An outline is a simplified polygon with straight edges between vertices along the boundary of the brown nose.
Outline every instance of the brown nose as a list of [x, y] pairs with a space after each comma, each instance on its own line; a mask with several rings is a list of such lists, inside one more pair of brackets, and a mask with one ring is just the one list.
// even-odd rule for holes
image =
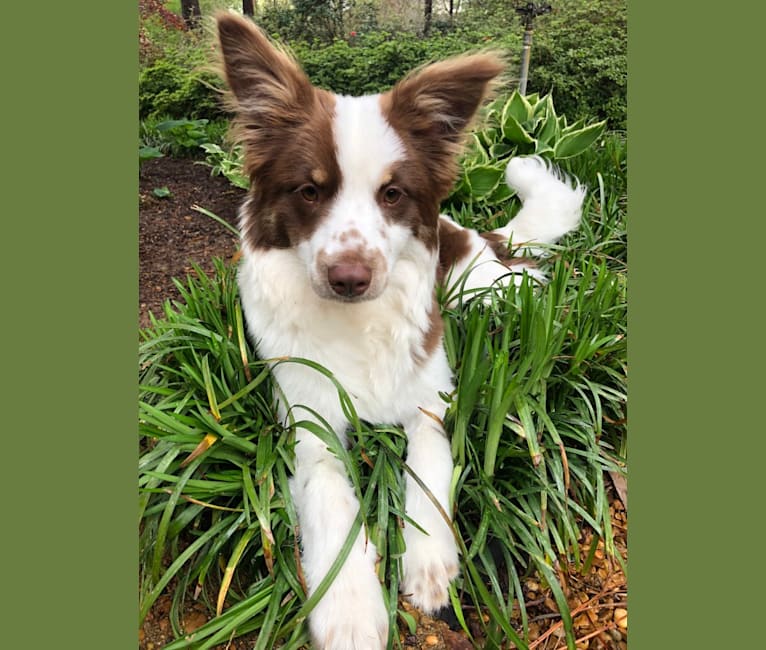
[[372, 270], [368, 267], [360, 263], [347, 263], [331, 266], [328, 270], [328, 281], [334, 292], [343, 297], [356, 297], [361, 295], [369, 288], [372, 277]]

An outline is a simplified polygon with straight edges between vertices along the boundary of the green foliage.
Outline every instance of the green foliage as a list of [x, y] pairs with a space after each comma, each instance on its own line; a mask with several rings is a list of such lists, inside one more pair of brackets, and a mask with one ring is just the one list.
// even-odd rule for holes
[[442, 59], [472, 50], [491, 47], [514, 52], [520, 48], [519, 34], [508, 34], [498, 38], [486, 32], [457, 30], [444, 35], [438, 35], [425, 39], [411, 33], [399, 33], [375, 32], [360, 34], [347, 40], [337, 39], [328, 45], [320, 47], [314, 43], [296, 42], [291, 47], [309, 77], [314, 84], [341, 94], [356, 95], [381, 92], [389, 88], [414, 68], [431, 61]]
[[538, 20], [532, 47], [529, 83], [529, 88], [543, 92], [553, 92], [560, 110], [573, 118], [597, 117], [608, 120], [610, 129], [625, 129], [627, 104], [627, 0], [562, 0], [554, 4], [554, 12]]
[[354, 1], [342, 0], [296, 0], [289, 3], [275, 2], [261, 5], [255, 19], [268, 33], [276, 35], [287, 41], [298, 41], [331, 43], [334, 39], [348, 36], [355, 32], [376, 30], [379, 26], [379, 4], [371, 0]]
[[215, 143], [205, 143], [200, 146], [205, 152], [205, 162], [212, 168], [211, 173], [214, 175], [223, 175], [232, 184], [243, 189], [249, 189], [250, 185], [249, 179], [243, 174], [243, 151], [240, 146], [236, 146], [226, 149]]
[[[528, 281], [445, 310], [445, 349], [457, 381], [445, 417], [456, 465], [451, 489], [456, 507], [455, 526], [462, 540], [461, 573], [451, 594], [458, 621], [469, 607], [488, 614], [482, 625], [487, 648], [511, 642], [524, 649], [529, 641], [521, 584], [526, 571], [536, 569], [551, 586], [573, 648], [572, 620], [553, 567], [558, 560], [578, 561], [581, 528], [593, 528], [613, 553], [604, 471], [624, 469], [626, 374], [626, 149], [623, 137], [607, 133], [581, 155], [560, 161], [588, 187], [582, 227], [554, 248], [546, 267], [551, 282], [540, 288]], [[257, 648], [299, 648], [308, 638], [302, 623], [316, 600], [306, 598], [297, 563], [297, 520], [288, 485], [293, 456], [294, 430], [277, 422], [272, 374], [247, 341], [233, 267], [218, 260], [210, 277], [200, 271], [179, 285], [182, 301], [166, 305], [164, 314], [142, 333], [139, 366], [141, 617], [173, 579], [176, 583], [170, 615], [178, 639], [166, 648], [207, 648], [258, 629]], [[398, 560], [404, 546], [397, 515], [402, 511], [405, 437], [397, 427], [361, 423], [352, 413], [351, 448], [344, 450], [332, 431], [316, 430], [345, 463], [363, 505], [356, 526], [365, 525], [380, 554], [379, 575], [385, 581], [392, 620], [397, 616]], [[196, 588], [211, 608], [226, 601], [222, 613], [187, 638], [181, 633], [180, 618], [185, 594]], [[514, 197], [486, 207], [494, 219], [507, 220], [519, 206]], [[474, 225], [474, 208], [456, 202], [447, 207], [450, 215], [465, 225]], [[284, 360], [280, 363], [303, 363], [319, 373], [329, 373], [306, 360]], [[349, 403], [343, 387], [338, 386], [339, 398]], [[527, 126], [525, 132], [539, 135], [538, 127]], [[347, 544], [333, 566], [339, 569]], [[518, 599], [521, 617], [512, 613]]]
[[147, 160], [164, 157], [164, 155], [160, 148], [153, 146], [148, 146], [139, 144], [139, 163], [142, 163]]
[[300, 26], [302, 32], [301, 36], [306, 39], [321, 38], [331, 39], [339, 36], [343, 33], [344, 21], [343, 15], [351, 3], [346, 0], [293, 0], [292, 4], [295, 11], [295, 24]]
[[219, 89], [222, 83], [213, 73], [204, 71], [205, 66], [209, 63], [204, 49], [186, 48], [183, 56], [173, 55], [158, 59], [141, 69], [139, 76], [139, 115], [141, 119], [163, 115], [168, 115], [175, 118], [210, 119], [219, 119], [225, 115], [221, 106]]
[[[434, 21], [432, 36], [423, 39], [413, 29], [394, 31], [381, 29], [373, 3], [355, 3], [339, 17], [340, 0], [321, 3], [264, 3], [258, 22], [277, 39], [289, 43], [314, 84], [344, 94], [356, 95], [384, 91], [412, 69], [424, 63], [460, 53], [489, 47], [507, 52], [511, 80], [518, 74], [523, 28], [510, 5], [494, 0], [472, 3], [451, 22], [441, 25]], [[559, 111], [574, 120], [595, 117], [608, 120], [610, 129], [626, 129], [627, 41], [625, 0], [561, 0], [554, 4], [554, 12], [536, 20], [527, 89], [541, 94], [553, 94]], [[176, 118], [215, 118], [224, 115], [217, 90], [222, 84], [213, 74], [204, 71], [209, 61], [211, 43], [203, 36], [156, 25], [147, 30], [156, 53], [144, 60], [139, 79], [139, 107], [141, 117], [164, 114]], [[299, 19], [298, 12], [304, 12], [310, 19]]]
[[566, 116], [556, 114], [551, 94], [541, 97], [535, 93], [525, 96], [514, 90], [510, 95], [504, 95], [497, 98], [486, 107], [481, 130], [472, 136], [462, 161], [462, 173], [449, 199], [447, 204], [466, 203], [478, 209], [486, 208], [510, 199], [512, 192], [505, 183], [504, 173], [508, 160], [515, 155], [538, 155], [556, 162], [578, 156], [596, 142], [604, 132], [606, 123], [602, 121], [586, 124], [581, 119], [569, 125]]
[[208, 140], [205, 128], [209, 120], [203, 119], [196, 120], [180, 119], [178, 120], [170, 120], [161, 122], [156, 125], [157, 130], [163, 135], [165, 139], [181, 149], [193, 149], [199, 146], [202, 142]]
[[211, 121], [207, 119], [170, 119], [165, 115], [140, 121], [139, 129], [139, 156], [140, 160], [169, 155], [175, 157], [190, 157], [199, 156], [201, 146], [206, 143], [213, 143], [222, 142], [228, 129], [228, 122], [224, 120]]
[[184, 37], [185, 26], [180, 15], [168, 9], [162, 0], [139, 0], [139, 59], [143, 64], [162, 55], [163, 50], [170, 44], [176, 45], [182, 41]]
[[[543, 94], [552, 93], [560, 111], [573, 119], [608, 119], [609, 128], [624, 130], [626, 126], [627, 94], [627, 0], [553, 0], [551, 13], [539, 17], [534, 21], [528, 85], [528, 91]], [[521, 37], [524, 29], [514, 8], [523, 2], [510, 3], [505, 0], [472, 0], [459, 15], [456, 25], [469, 30], [478, 28], [496, 34], [511, 32]], [[519, 50], [515, 45], [511, 51], [515, 56]], [[513, 74], [519, 69], [514, 61]]]

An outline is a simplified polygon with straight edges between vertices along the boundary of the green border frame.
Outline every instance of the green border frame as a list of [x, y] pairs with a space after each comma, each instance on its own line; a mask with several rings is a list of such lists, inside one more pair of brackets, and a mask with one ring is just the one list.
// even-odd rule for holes
[[[136, 5], [90, 2], [11, 6], [3, 10], [4, 111], [3, 340], [4, 580], [12, 607], [4, 613], [3, 647], [136, 648], [137, 566], [135, 503], [135, 420], [137, 317]], [[759, 419], [762, 381], [760, 260], [763, 237], [760, 166], [754, 161], [763, 139], [758, 94], [762, 73], [757, 50], [762, 41], [761, 8], [629, 0], [630, 265], [630, 647], [634, 650], [662, 648], [748, 648], [757, 645], [763, 571], [757, 526], [761, 512], [763, 440]]]
[[763, 186], [762, 165], [752, 160], [760, 153], [762, 112], [756, 90], [763, 75], [758, 50], [763, 40], [763, 8], [741, 5], [629, 1], [629, 206], [630, 260], [629, 323], [630, 396], [629, 641], [632, 650], [663, 648], [757, 648], [764, 573], [760, 559], [762, 543], [757, 527], [762, 511], [763, 427], [758, 418], [763, 380], [761, 268], [764, 227], [762, 200], [754, 194]]
[[4, 495], [2, 535], [6, 600], [0, 646], [20, 647], [137, 648], [136, 422], [138, 167], [136, 152], [138, 3], [11, 3], [3, 9], [3, 138], [4, 165], [2, 246], [3, 326], [2, 455]]

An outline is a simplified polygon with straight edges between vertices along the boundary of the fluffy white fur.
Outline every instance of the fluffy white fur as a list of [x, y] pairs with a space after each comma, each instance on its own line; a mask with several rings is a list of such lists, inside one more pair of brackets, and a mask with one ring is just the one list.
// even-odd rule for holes
[[[327, 367], [350, 393], [360, 417], [369, 421], [403, 423], [409, 435], [408, 462], [449, 513], [448, 485], [452, 466], [448, 441], [436, 422], [418, 409], [441, 415], [445, 408], [438, 394], [452, 390], [451, 374], [442, 349], [421, 366], [409, 350], [421, 344], [435, 279], [433, 255], [420, 242], [412, 240], [392, 269], [385, 292], [374, 301], [344, 303], [320, 298], [312, 289], [303, 263], [293, 250], [244, 251], [240, 274], [243, 308], [261, 354], [309, 358]], [[320, 583], [342, 546], [359, 507], [341, 464], [312, 433], [299, 428], [297, 434], [295, 473], [290, 485], [301, 525], [304, 572], [310, 591]], [[360, 535], [344, 567], [310, 618], [312, 636], [325, 648], [377, 648], [386, 646], [388, 618], [374, 568], [376, 549]], [[408, 547], [404, 560], [404, 589], [416, 604], [431, 611], [446, 603], [448, 582], [458, 572], [457, 550], [449, 528], [417, 485], [407, 483], [407, 512], [431, 534], [430, 538], [411, 528], [404, 529]], [[291, 406], [295, 420], [314, 418], [301, 404], [320, 414], [344, 441], [347, 423], [331, 380], [298, 363], [280, 363], [274, 367], [275, 376], [289, 404], [281, 403], [281, 417], [286, 420]], [[421, 305], [421, 309], [403, 309], [404, 304]]]

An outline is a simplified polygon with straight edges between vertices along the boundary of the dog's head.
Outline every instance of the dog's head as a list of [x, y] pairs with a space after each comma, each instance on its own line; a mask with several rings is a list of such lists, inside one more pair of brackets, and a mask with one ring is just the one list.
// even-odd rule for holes
[[456, 177], [458, 156], [464, 133], [494, 79], [504, 68], [502, 61], [493, 54], [476, 54], [429, 65], [409, 75], [386, 93], [361, 97], [339, 96], [313, 86], [292, 57], [272, 44], [251, 21], [229, 13], [218, 16], [218, 32], [224, 71], [235, 109], [238, 139], [245, 145], [245, 170], [251, 181], [251, 193], [242, 213], [242, 237], [251, 249], [293, 248], [302, 261], [314, 291], [323, 298], [348, 301], [371, 300], [382, 294], [398, 260], [416, 248], [437, 251], [439, 203], [448, 193]]

